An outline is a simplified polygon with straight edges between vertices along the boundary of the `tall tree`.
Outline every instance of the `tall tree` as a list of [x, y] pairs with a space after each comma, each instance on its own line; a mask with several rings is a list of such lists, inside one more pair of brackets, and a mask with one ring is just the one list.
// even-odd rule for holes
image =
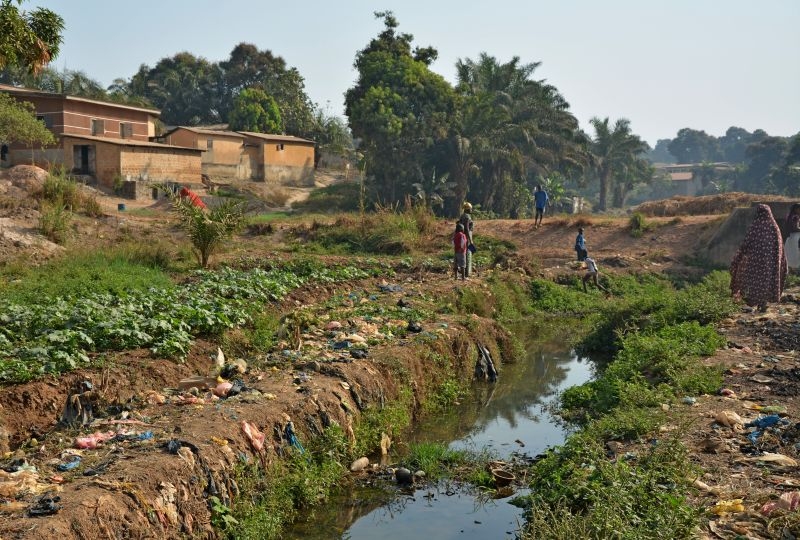
[[222, 73], [218, 65], [188, 52], [181, 52], [170, 58], [163, 58], [153, 68], [143, 64], [129, 82], [130, 93], [145, 98], [162, 111], [161, 118], [166, 124], [179, 125], [194, 125], [224, 121], [220, 113], [220, 88], [222, 84]]
[[283, 125], [278, 107], [274, 99], [263, 91], [257, 88], [245, 88], [234, 98], [234, 106], [229, 115], [229, 121], [230, 129], [238, 131], [245, 131], [265, 133], [282, 133]]
[[259, 88], [274, 98], [279, 108], [287, 133], [307, 138], [313, 129], [313, 108], [305, 90], [303, 78], [295, 68], [288, 67], [284, 59], [268, 50], [259, 50], [255, 45], [247, 43], [239, 43], [231, 52], [228, 60], [221, 62], [219, 66], [223, 74], [223, 84], [220, 102], [222, 106], [220, 112], [222, 117], [226, 119], [237, 93], [247, 88]]
[[[555, 87], [532, 77], [540, 63], [523, 64], [518, 56], [503, 64], [484, 52], [476, 60], [466, 59], [457, 61], [458, 91], [462, 98], [454, 139], [459, 145], [452, 145], [455, 170], [471, 171], [473, 164], [481, 173], [472, 177], [471, 197], [480, 202], [484, 208], [503, 214], [516, 214], [523, 208], [529, 186], [525, 186], [526, 178], [542, 178], [553, 171], [580, 168], [586, 161], [586, 155], [577, 136], [579, 123], [570, 112], [568, 104]], [[457, 186], [457, 197], [463, 193], [463, 175], [456, 173], [452, 177]]]
[[[624, 185], [634, 183], [638, 177], [637, 172], [647, 170], [643, 164], [639, 162], [642, 158], [641, 154], [648, 149], [647, 144], [631, 131], [629, 119], [618, 119], [612, 127], [609, 118], [601, 119], [595, 117], [589, 120], [595, 132], [591, 145], [593, 172], [599, 182], [599, 197], [598, 210], [607, 210], [609, 190], [618, 182]], [[621, 205], [624, 200], [624, 189], [620, 188], [617, 193], [623, 194], [621, 202], [619, 195], [615, 202]]]
[[678, 131], [677, 136], [668, 144], [668, 150], [679, 162], [688, 164], [692, 163], [715, 162], [720, 160], [719, 146], [716, 138], [707, 134], [705, 131], [688, 128], [684, 128]]
[[435, 147], [447, 137], [451, 118], [455, 108], [455, 95], [451, 86], [441, 76], [429, 70], [429, 65], [436, 57], [435, 50], [428, 48], [411, 50], [413, 35], [396, 32], [398, 23], [391, 11], [374, 14], [384, 21], [385, 29], [356, 55], [355, 66], [359, 73], [357, 83], [345, 93], [346, 112], [353, 135], [362, 139], [361, 149], [365, 156], [368, 173], [373, 176], [383, 198], [393, 203], [412, 192], [412, 184], [418, 179], [417, 166], [426, 172], [431, 169]]
[[62, 41], [62, 34], [64, 27], [64, 19], [49, 9], [37, 8], [30, 12], [22, 11], [18, 6], [22, 5], [22, 0], [0, 0], [0, 69], [7, 67], [20, 67], [36, 73], [58, 55]]

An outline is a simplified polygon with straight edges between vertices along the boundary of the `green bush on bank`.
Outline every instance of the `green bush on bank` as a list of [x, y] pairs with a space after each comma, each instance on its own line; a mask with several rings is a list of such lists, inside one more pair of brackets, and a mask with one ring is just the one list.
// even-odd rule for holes
[[635, 453], [615, 456], [604, 443], [610, 440], [633, 440], [655, 432], [666, 416], [660, 405], [679, 395], [716, 392], [722, 384], [721, 370], [701, 364], [699, 357], [712, 354], [725, 340], [709, 325], [732, 313], [737, 306], [730, 298], [727, 273], [714, 272], [698, 283], [676, 291], [666, 280], [645, 278], [610, 280], [616, 297], [600, 308], [594, 329], [582, 343], [589, 350], [615, 350], [617, 354], [594, 381], [565, 390], [560, 399], [560, 413], [565, 419], [580, 422], [582, 429], [534, 465], [531, 471], [532, 493], [528, 501], [526, 539], [618, 538], [623, 539], [687, 538], [691, 536], [701, 513], [685, 499], [693, 472], [685, 449], [678, 440], [655, 438], [648, 443], [638, 445]]
[[570, 438], [566, 444], [550, 452], [532, 468], [532, 495], [528, 496], [526, 539], [541, 538], [571, 540], [577, 538], [616, 539], [690, 538], [700, 513], [691, 507], [685, 497], [687, 480], [695, 472], [683, 446], [673, 440], [664, 440], [648, 447], [638, 455], [610, 460], [601, 441], [591, 436], [578, 434]]

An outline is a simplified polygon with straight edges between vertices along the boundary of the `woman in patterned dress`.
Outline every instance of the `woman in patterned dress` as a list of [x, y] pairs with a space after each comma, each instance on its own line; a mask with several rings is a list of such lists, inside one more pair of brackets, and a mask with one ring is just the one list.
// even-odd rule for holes
[[759, 310], [764, 311], [768, 302], [779, 302], [787, 274], [787, 263], [784, 254], [781, 233], [769, 206], [760, 203], [756, 210], [756, 216], [748, 231], [731, 264], [731, 291], [734, 296], [740, 297], [750, 306], [758, 306]]

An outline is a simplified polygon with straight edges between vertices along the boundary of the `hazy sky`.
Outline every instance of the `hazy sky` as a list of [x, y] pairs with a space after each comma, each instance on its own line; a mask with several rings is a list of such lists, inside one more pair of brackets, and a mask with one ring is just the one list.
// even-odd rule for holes
[[546, 79], [563, 93], [584, 129], [592, 116], [630, 119], [633, 130], [653, 145], [658, 138], [672, 138], [681, 127], [699, 128], [719, 137], [732, 124], [751, 131], [760, 128], [776, 136], [800, 132], [800, 0], [548, 0], [496, 0], [488, 3], [465, 0], [310, 0], [280, 3], [255, 0], [60, 0], [30, 0], [22, 8], [47, 7], [62, 15], [66, 22], [63, 47], [54, 67], [82, 70], [105, 85], [117, 77], [130, 78], [142, 63], [152, 66], [162, 58], [185, 50], [213, 61], [225, 60], [237, 42], [248, 42], [281, 56], [304, 77], [309, 98], [335, 114], [343, 114], [343, 94], [355, 81], [354, 57], [382, 28], [382, 22], [374, 18], [373, 11], [392, 9], [400, 23], [399, 31], [414, 34], [416, 45], [437, 47], [440, 56], [431, 68], [454, 83], [456, 60], [485, 52], [504, 62], [518, 55], [524, 63], [542, 61], [535, 78]]

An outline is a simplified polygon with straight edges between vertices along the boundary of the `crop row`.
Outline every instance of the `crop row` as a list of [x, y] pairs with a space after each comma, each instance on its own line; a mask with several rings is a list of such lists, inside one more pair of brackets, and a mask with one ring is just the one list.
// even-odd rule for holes
[[311, 282], [333, 282], [368, 277], [368, 272], [350, 266], [332, 267], [306, 264], [268, 270], [259, 269], [239, 270], [224, 268], [218, 271], [198, 271], [184, 284], [171, 288], [156, 288], [119, 295], [105, 293], [42, 299], [35, 304], [0, 303], [0, 382], [22, 382], [47, 374], [55, 374], [90, 365], [90, 354], [97, 352], [149, 348], [156, 357], [185, 358], [194, 336], [219, 334], [227, 329], [247, 324], [256, 309], [267, 309], [266, 304], [282, 299], [291, 291]]

